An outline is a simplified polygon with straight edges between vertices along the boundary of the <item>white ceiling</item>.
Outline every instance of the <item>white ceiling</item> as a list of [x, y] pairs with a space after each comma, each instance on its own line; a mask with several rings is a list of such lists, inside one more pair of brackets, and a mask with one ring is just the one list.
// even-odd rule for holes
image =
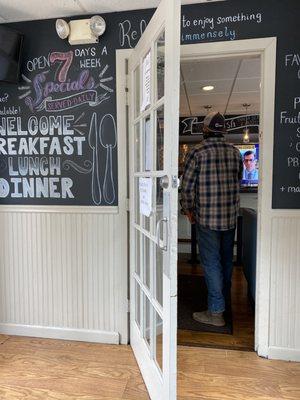
[[[250, 112], [259, 112], [259, 102], [260, 64], [258, 59], [246, 60], [232, 59], [225, 61], [193, 62], [181, 64], [182, 89], [181, 94], [181, 115], [198, 115], [205, 114], [204, 105], [212, 105], [214, 109], [231, 114], [241, 113], [243, 109], [241, 103], [251, 103]], [[24, 1], [18, 0], [0, 0], [0, 23], [63, 17], [88, 14], [97, 14], [137, 9], [156, 8], [161, 0], [43, 0], [28, 0]], [[225, 0], [182, 0], [182, 4], [188, 4], [203, 3], [207, 1], [227, 1]], [[205, 93], [200, 89], [207, 84], [212, 84], [216, 87], [213, 92]]]
[[[208, 105], [213, 106], [211, 110], [218, 111], [228, 115], [241, 114], [245, 113], [244, 103], [249, 103], [248, 113], [259, 113], [260, 107], [260, 57], [250, 57], [246, 58], [236, 57], [227, 59], [181, 62], [181, 69], [180, 112], [181, 116], [195, 116], [205, 115], [207, 112], [204, 106]], [[211, 85], [215, 87], [214, 91], [205, 92], [201, 89], [207, 85]]]
[[[109, 12], [113, 12], [129, 10], [152, 8], [156, 8], [161, 0], [22, 0], [0, 0], [0, 23], [21, 21], [53, 18], [89, 14], [99, 14]], [[182, 0], [182, 4], [187, 4], [200, 3], [213, 0]], [[223, 0], [214, 0], [218, 2]]]

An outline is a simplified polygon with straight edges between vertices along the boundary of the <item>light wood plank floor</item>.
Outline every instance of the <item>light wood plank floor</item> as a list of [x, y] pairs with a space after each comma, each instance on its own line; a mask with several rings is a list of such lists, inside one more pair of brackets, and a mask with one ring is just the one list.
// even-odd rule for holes
[[[147, 392], [130, 347], [55, 340], [7, 336], [0, 336], [0, 400], [7, 400], [109, 400], [149, 400]], [[300, 363], [283, 362], [260, 359], [255, 353], [179, 346], [178, 351], [178, 400], [185, 400], [300, 400]]]
[[9, 337], [1, 336], [0, 349], [0, 399], [17, 400], [21, 399], [36, 400], [85, 400], [112, 399], [116, 400], [123, 399], [148, 399], [146, 389], [130, 346], [122, 346], [102, 345], [90, 343], [19, 337]]
[[191, 399], [212, 400], [293, 400], [300, 399], [300, 363], [292, 363], [259, 358], [254, 352], [249, 352], [203, 348], [179, 347], [178, 351], [179, 355], [178, 360], [178, 400], [193, 400]]
[[[185, 330], [178, 330], [178, 344], [181, 345], [200, 346], [216, 348], [221, 348], [250, 351], [254, 351], [254, 312], [247, 295], [247, 283], [241, 267], [234, 267], [232, 282], [232, 302], [233, 324], [233, 335], [200, 332]], [[189, 275], [203, 275], [202, 267], [198, 266], [193, 267], [186, 261], [187, 257], [182, 254], [178, 264], [178, 274]]]

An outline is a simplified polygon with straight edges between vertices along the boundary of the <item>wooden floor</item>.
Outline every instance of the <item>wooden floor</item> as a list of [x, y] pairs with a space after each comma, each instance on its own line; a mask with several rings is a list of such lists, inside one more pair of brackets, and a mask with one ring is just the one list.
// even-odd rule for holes
[[[178, 330], [178, 345], [204, 346], [207, 347], [231, 349], [249, 351], [254, 351], [254, 312], [247, 295], [247, 283], [241, 267], [234, 267], [232, 283], [232, 303], [233, 325], [233, 335], [209, 333], [205, 332], [199, 332], [184, 330]], [[178, 274], [200, 275], [204, 274], [199, 265], [193, 267], [187, 262], [187, 258], [183, 256], [179, 258], [178, 269]]]
[[300, 363], [293, 363], [271, 360], [261, 359], [253, 352], [244, 352], [228, 350], [223, 350], [199, 348], [179, 347], [178, 368], [178, 400], [190, 400], [194, 399], [209, 400], [286, 400], [286, 399], [293, 400], [300, 399]]
[[[118, 400], [122, 399], [133, 400], [149, 400], [147, 392], [130, 347], [55, 340], [0, 336], [0, 399], [17, 400]], [[178, 347], [178, 400], [296, 400], [300, 400], [300, 363], [272, 361], [258, 358], [255, 353], [204, 348]]]
[[0, 399], [17, 400], [21, 399], [32, 400], [62, 400], [135, 399], [139, 400], [148, 399], [146, 389], [131, 349], [129, 346], [117, 346], [55, 340], [18, 337], [8, 337], [2, 336], [0, 348]]

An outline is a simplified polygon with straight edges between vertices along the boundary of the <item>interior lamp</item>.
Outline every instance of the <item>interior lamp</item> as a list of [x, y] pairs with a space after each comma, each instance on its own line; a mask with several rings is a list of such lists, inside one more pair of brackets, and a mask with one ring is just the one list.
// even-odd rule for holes
[[96, 16], [91, 17], [90, 22], [90, 28], [93, 34], [97, 37], [101, 36], [105, 31], [106, 27], [106, 24], [104, 20], [101, 16], [96, 15]]
[[88, 44], [99, 43], [99, 37], [105, 32], [106, 26], [105, 20], [100, 16], [96, 15], [88, 19], [72, 20], [68, 23], [62, 19], [56, 19], [56, 31], [58, 35], [62, 40], [68, 38], [69, 43], [72, 45]]
[[245, 129], [243, 138], [243, 142], [245, 143], [249, 143], [250, 140], [249, 135], [249, 129], [247, 129], [249, 128]]
[[56, 31], [58, 35], [61, 39], [66, 39], [68, 36], [70, 32], [70, 29], [68, 24], [65, 20], [61, 19], [57, 19], [56, 22]]
[[214, 86], [212, 85], [209, 85], [202, 87], [202, 90], [205, 91], [210, 91], [214, 90]]
[[202, 107], [206, 110], [207, 115], [209, 113], [212, 108], [212, 105], [206, 105]]
[[250, 105], [252, 104], [244, 103], [243, 106], [246, 110], [246, 117], [244, 133], [243, 138], [243, 142], [245, 143], [249, 143], [250, 139], [249, 135], [248, 122], [248, 107], [252, 106]]

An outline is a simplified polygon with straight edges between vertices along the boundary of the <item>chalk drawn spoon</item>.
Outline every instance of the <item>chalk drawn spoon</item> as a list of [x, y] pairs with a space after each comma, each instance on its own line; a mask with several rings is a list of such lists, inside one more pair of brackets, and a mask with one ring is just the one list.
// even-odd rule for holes
[[101, 202], [101, 190], [99, 172], [98, 148], [99, 144], [98, 142], [97, 123], [97, 117], [96, 113], [93, 113], [90, 126], [88, 140], [89, 145], [93, 151], [92, 172], [92, 197], [94, 204], [99, 205]]
[[105, 114], [100, 122], [99, 131], [99, 139], [101, 144], [106, 150], [106, 163], [104, 180], [103, 185], [103, 198], [107, 204], [113, 204], [115, 200], [115, 187], [113, 173], [113, 169], [112, 160], [113, 150], [116, 146], [116, 126], [114, 118], [111, 114]]

